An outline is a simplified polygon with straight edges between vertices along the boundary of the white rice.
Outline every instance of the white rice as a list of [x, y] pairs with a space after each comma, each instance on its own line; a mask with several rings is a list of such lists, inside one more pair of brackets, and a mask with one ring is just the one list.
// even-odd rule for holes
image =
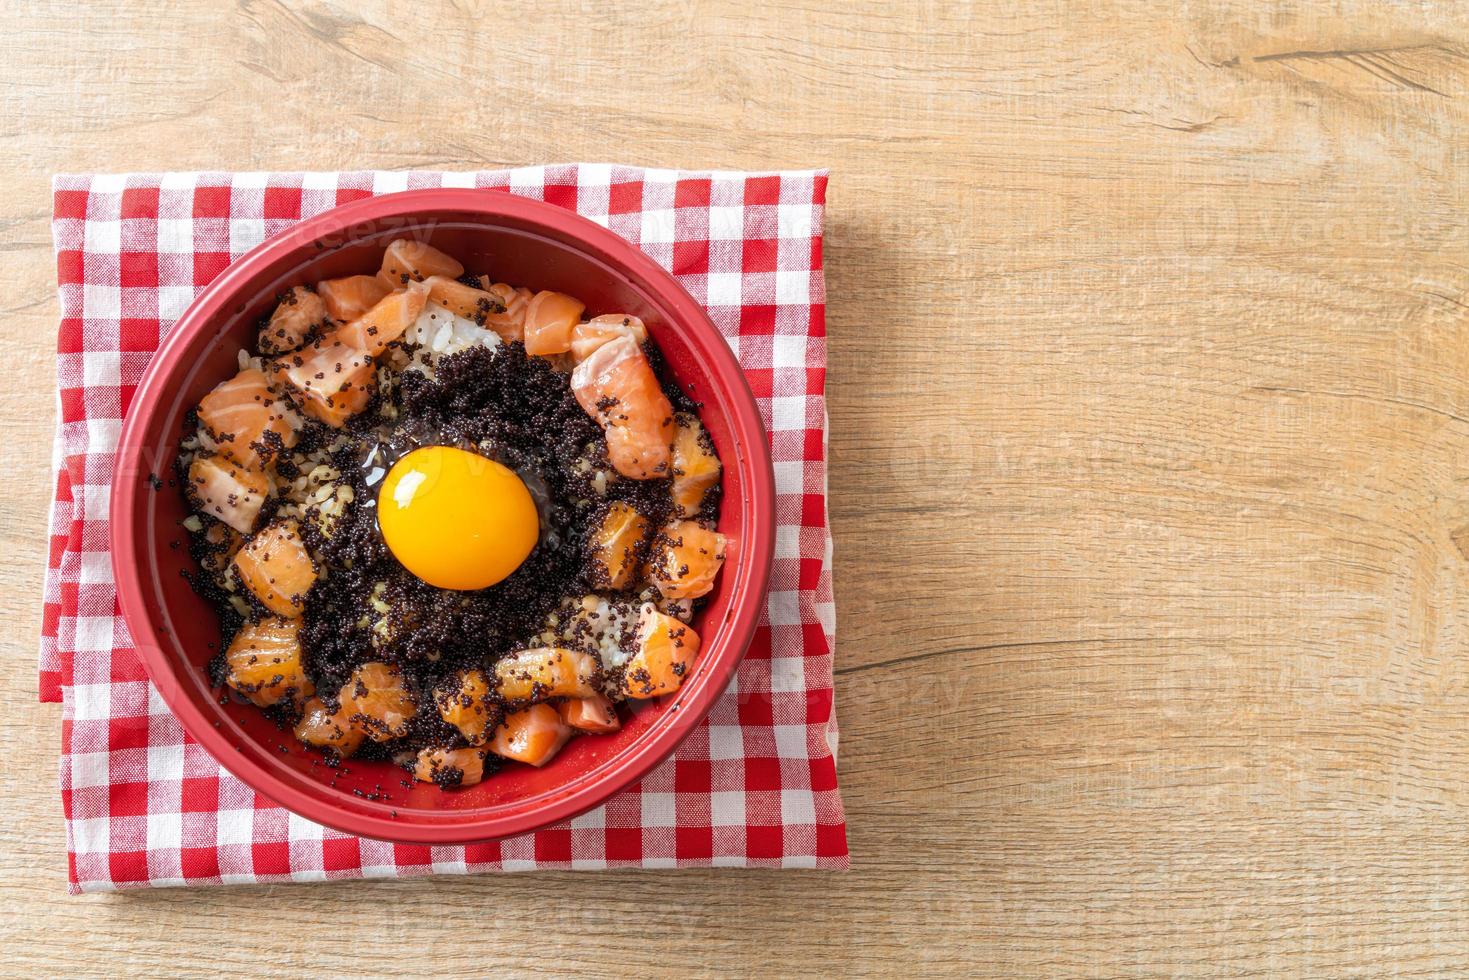
[[262, 357], [251, 355], [248, 350], [242, 348], [238, 351], [237, 356], [238, 370], [243, 371], [251, 368], [264, 371], [264, 361]]
[[412, 326], [403, 334], [404, 343], [417, 347], [405, 369], [419, 371], [432, 379], [440, 358], [478, 346], [493, 348], [500, 346], [501, 342], [497, 334], [435, 303], [429, 303]]
[[[636, 622], [640, 611], [637, 604], [593, 594], [567, 599], [559, 609], [548, 617], [546, 629], [540, 636], [540, 642], [550, 645], [559, 644], [581, 646], [598, 655], [605, 669], [609, 670], [623, 666], [634, 651], [623, 645], [623, 636]], [[579, 631], [578, 623], [587, 623], [586, 632]]]

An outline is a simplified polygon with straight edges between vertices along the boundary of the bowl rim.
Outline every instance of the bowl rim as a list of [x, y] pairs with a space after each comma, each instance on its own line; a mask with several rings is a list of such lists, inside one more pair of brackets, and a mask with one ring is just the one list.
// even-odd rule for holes
[[[109, 507], [111, 561], [120, 610], [149, 678], [183, 727], [220, 766], [269, 799], [307, 819], [346, 833], [396, 843], [442, 845], [493, 841], [543, 828], [596, 808], [665, 760], [707, 715], [731, 681], [757, 629], [765, 604], [775, 547], [775, 486], [769, 441], [750, 385], [730, 346], [703, 309], [675, 278], [643, 251], [604, 226], [564, 208], [497, 189], [435, 188], [386, 194], [342, 204], [286, 228], [236, 259], [194, 298], [159, 345], [138, 384], [120, 430]], [[454, 810], [437, 811], [448, 818], [416, 821], [350, 810], [283, 777], [283, 767], [262, 764], [255, 753], [240, 751], [174, 680], [174, 664], [159, 642], [160, 622], [144, 597], [148, 584], [139, 563], [131, 560], [147, 536], [141, 520], [134, 522], [143, 488], [149, 419], [168, 408], [172, 376], [185, 367], [182, 356], [195, 337], [235, 315], [228, 305], [239, 289], [275, 263], [328, 239], [344, 245], [378, 232], [353, 232], [372, 223], [438, 211], [461, 213], [535, 229], [584, 250], [627, 277], [667, 310], [670, 329], [680, 333], [705, 369], [726, 414], [744, 483], [742, 553], [733, 601], [705, 647], [700, 666], [671, 711], [666, 711], [645, 735], [593, 770], [516, 808], [516, 800], [501, 804], [509, 813], [453, 820]]]

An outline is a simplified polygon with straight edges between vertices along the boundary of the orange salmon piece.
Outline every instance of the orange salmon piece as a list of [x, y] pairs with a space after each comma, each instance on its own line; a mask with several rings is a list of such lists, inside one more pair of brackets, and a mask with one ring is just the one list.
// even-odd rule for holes
[[499, 722], [500, 708], [489, 700], [489, 680], [481, 670], [470, 669], [450, 678], [435, 691], [435, 702], [442, 720], [458, 729], [470, 745], [483, 745], [488, 739], [492, 721]]
[[672, 497], [680, 517], [692, 517], [698, 514], [709, 490], [720, 481], [722, 467], [712, 443], [697, 417], [687, 413], [678, 413], [675, 417], [676, 430], [672, 448], [672, 464], [673, 472]]
[[597, 694], [589, 698], [569, 699], [563, 701], [556, 707], [563, 721], [572, 728], [580, 731], [592, 733], [608, 733], [616, 731], [620, 728], [620, 721], [612, 703], [605, 695]]
[[629, 337], [623, 336], [606, 342], [577, 366], [571, 374], [571, 388], [582, 408], [603, 427], [612, 466], [621, 475], [634, 479], [652, 479], [668, 475], [670, 470], [670, 448], [674, 435], [673, 410], [641, 348]]
[[626, 588], [637, 566], [640, 552], [649, 530], [649, 521], [631, 505], [618, 501], [610, 504], [590, 533], [588, 541], [588, 555], [593, 571], [594, 584], [599, 588], [618, 590]]
[[436, 784], [445, 789], [475, 785], [482, 780], [484, 773], [484, 757], [481, 750], [470, 748], [448, 749], [430, 746], [419, 751], [414, 765], [414, 775], [417, 780]]
[[391, 343], [401, 337], [418, 318], [428, 301], [429, 291], [427, 286], [414, 283], [388, 294], [367, 312], [338, 329], [331, 335], [331, 339], [373, 357], [381, 353]]
[[397, 289], [414, 280], [422, 281], [432, 276], [443, 276], [455, 280], [464, 273], [464, 267], [452, 257], [428, 244], [408, 239], [397, 239], [387, 247], [378, 276], [389, 289]]
[[640, 614], [636, 651], [625, 666], [624, 680], [627, 696], [638, 699], [652, 698], [678, 690], [697, 656], [701, 640], [691, 627], [646, 605]]
[[265, 707], [277, 704], [292, 696], [301, 699], [311, 696], [315, 688], [305, 674], [302, 662], [298, 620], [268, 619], [241, 627], [225, 653], [225, 659], [228, 670], [226, 683], [258, 706]]
[[280, 438], [282, 446], [289, 448], [297, 443], [297, 434], [288, 414], [288, 404], [270, 385], [264, 373], [256, 368], [247, 368], [216, 387], [201, 400], [198, 409], [199, 418], [219, 446], [220, 452], [246, 467], [255, 468], [261, 463], [261, 453], [257, 446], [266, 432], [273, 432]]
[[626, 314], [609, 314], [595, 317], [591, 320], [577, 324], [573, 327], [570, 340], [570, 350], [573, 362], [579, 364], [607, 342], [622, 336], [627, 336], [640, 346], [647, 341], [646, 327], [640, 319]]
[[340, 428], [347, 419], [366, 408], [376, 384], [375, 365], [372, 357], [339, 341], [324, 340], [278, 359], [272, 364], [293, 391], [302, 411], [334, 428]]
[[585, 308], [584, 304], [572, 297], [562, 293], [551, 291], [542, 291], [535, 294], [527, 306], [524, 324], [524, 342], [527, 353], [534, 356], [544, 356], [564, 353], [570, 350], [572, 332]]
[[344, 324], [356, 319], [373, 307], [391, 291], [378, 277], [370, 275], [356, 275], [318, 282], [316, 288], [330, 317], [339, 324]]
[[341, 709], [348, 714], [354, 726], [375, 741], [383, 742], [406, 734], [409, 722], [416, 716], [417, 706], [404, 684], [402, 673], [397, 667], [381, 662], [370, 662], [357, 667], [340, 690]]
[[215, 517], [242, 534], [250, 533], [262, 507], [271, 492], [269, 478], [262, 471], [246, 469], [221, 456], [208, 457], [196, 457], [190, 466], [188, 475], [190, 492], [199, 509]]
[[727, 541], [724, 535], [706, 528], [695, 522], [684, 520], [668, 525], [655, 536], [648, 560], [648, 578], [665, 598], [674, 600], [700, 598], [710, 591], [724, 561]]
[[352, 725], [349, 712], [343, 707], [334, 712], [330, 711], [321, 699], [312, 697], [303, 705], [303, 716], [294, 729], [295, 735], [302, 743], [319, 748], [333, 749], [339, 757], [348, 757], [359, 748], [365, 737], [364, 733]]
[[299, 348], [313, 331], [327, 323], [328, 319], [326, 306], [321, 296], [307, 287], [298, 285], [293, 287], [284, 294], [266, 325], [261, 328], [258, 337], [258, 348], [265, 353], [282, 353]]
[[558, 711], [547, 704], [538, 704], [509, 715], [495, 731], [490, 743], [490, 750], [499, 756], [539, 767], [550, 761], [570, 737], [572, 729], [563, 722]]
[[502, 313], [491, 313], [486, 317], [484, 325], [498, 334], [505, 343], [523, 342], [527, 308], [535, 293], [523, 287], [518, 289], [503, 283], [491, 283], [488, 276], [481, 276], [480, 281], [483, 288], [495, 297], [505, 309]]
[[277, 615], [288, 618], [299, 617], [304, 609], [305, 596], [318, 577], [317, 568], [306, 548], [294, 521], [280, 521], [271, 524], [250, 538], [234, 558], [234, 568], [241, 581], [260, 602]]
[[501, 697], [506, 701], [543, 700], [552, 697], [587, 697], [594, 694], [600, 666], [597, 658], [587, 653], [559, 648], [548, 647], [524, 650], [510, 655], [499, 661], [494, 668], [496, 686]]
[[499, 295], [467, 285], [457, 280], [436, 276], [426, 280], [429, 286], [428, 300], [458, 315], [483, 326], [491, 314], [504, 314], [507, 308]]

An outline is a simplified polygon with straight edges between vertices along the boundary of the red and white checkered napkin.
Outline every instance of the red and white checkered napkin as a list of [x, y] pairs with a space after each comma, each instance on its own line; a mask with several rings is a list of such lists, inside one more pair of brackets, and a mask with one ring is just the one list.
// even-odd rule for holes
[[[845, 824], [835, 776], [833, 694], [834, 613], [825, 493], [825, 340], [822, 241], [826, 172], [743, 173], [648, 170], [602, 165], [563, 165], [496, 172], [218, 173], [62, 176], [53, 185], [61, 312], [58, 359], [60, 420], [40, 663], [40, 698], [63, 703], [61, 778], [73, 892], [156, 886], [397, 876], [545, 868], [744, 866], [842, 868], [848, 863]], [[745, 368], [771, 436], [778, 496], [777, 549], [766, 616], [729, 692], [672, 758], [606, 805], [557, 827], [497, 843], [459, 847], [402, 846], [351, 837], [303, 820], [257, 795], [219, 767], [182, 729], [146, 678], [118, 609], [108, 553], [109, 484], [121, 420], [151, 354], [194, 295], [236, 257], [297, 221], [353, 199], [407, 189], [442, 185], [493, 188], [571, 208], [621, 234], [671, 271], [706, 308]]]

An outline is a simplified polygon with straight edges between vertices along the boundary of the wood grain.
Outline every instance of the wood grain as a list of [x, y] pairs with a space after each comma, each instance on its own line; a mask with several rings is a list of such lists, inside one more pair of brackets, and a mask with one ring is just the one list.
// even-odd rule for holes
[[[608, 974], [1446, 975], [1469, 963], [1469, 133], [1469, 10], [1458, 4], [1176, 2], [743, 2], [362, 4], [69, 3], [11, 1], [1, 44], [9, 93], [0, 144], [0, 327], [12, 359], [1, 406], [0, 607], [14, 626], [3, 638], [0, 972], [19, 974], [512, 973]], [[47, 177], [58, 170], [484, 167], [573, 159], [694, 167], [830, 166], [831, 504], [836, 540], [841, 770], [856, 868], [848, 875], [709, 872], [560, 874], [66, 897], [55, 756], [59, 709], [34, 703], [56, 311]]]

